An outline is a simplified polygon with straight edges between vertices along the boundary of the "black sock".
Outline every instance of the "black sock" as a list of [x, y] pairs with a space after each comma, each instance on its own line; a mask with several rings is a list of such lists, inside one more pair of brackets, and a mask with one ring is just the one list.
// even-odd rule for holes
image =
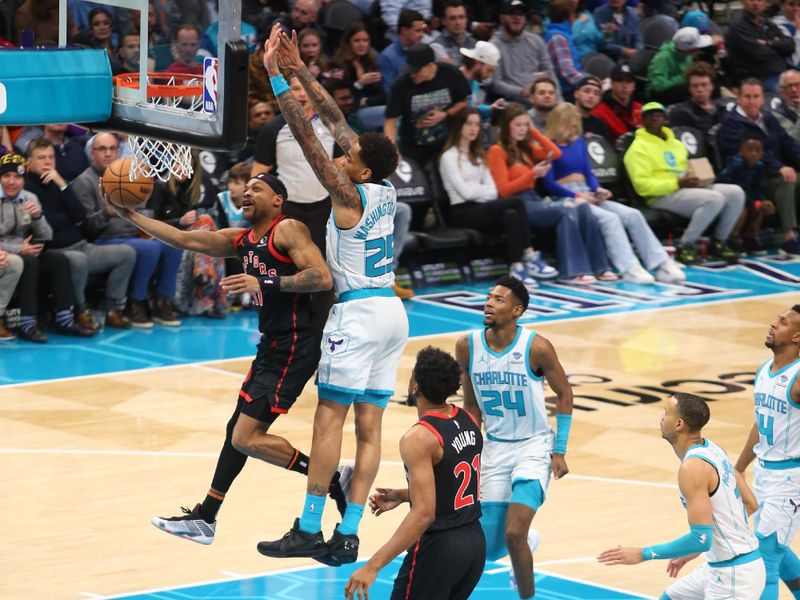
[[304, 475], [308, 474], [309, 457], [296, 449], [293, 457], [285, 468], [291, 471], [297, 472]]
[[211, 523], [215, 521], [218, 512], [224, 499], [224, 494], [220, 494], [212, 489], [210, 489], [200, 508], [200, 514], [206, 522]]

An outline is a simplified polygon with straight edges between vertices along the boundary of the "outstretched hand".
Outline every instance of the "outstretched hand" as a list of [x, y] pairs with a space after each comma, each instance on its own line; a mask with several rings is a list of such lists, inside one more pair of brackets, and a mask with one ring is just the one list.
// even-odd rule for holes
[[274, 24], [269, 36], [264, 45], [263, 65], [270, 76], [280, 75], [280, 71], [278, 65], [278, 49], [280, 41], [281, 29], [281, 24]]
[[293, 29], [291, 39], [285, 32], [281, 32], [279, 39], [278, 50], [278, 58], [280, 66], [295, 71], [301, 69], [304, 65], [300, 55], [297, 39], [297, 33]]

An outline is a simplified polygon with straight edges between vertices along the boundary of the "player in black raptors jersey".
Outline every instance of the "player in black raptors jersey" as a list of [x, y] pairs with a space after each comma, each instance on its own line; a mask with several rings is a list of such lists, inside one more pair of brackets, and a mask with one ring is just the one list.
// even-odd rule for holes
[[[260, 301], [259, 330], [262, 334], [257, 353], [239, 393], [236, 408], [227, 426], [225, 441], [219, 456], [211, 487], [204, 501], [182, 516], [169, 518], [153, 517], [152, 524], [167, 532], [203, 544], [210, 544], [215, 536], [216, 515], [229, 488], [242, 469], [248, 456], [307, 475], [308, 457], [297, 450], [285, 439], [268, 433], [268, 429], [278, 416], [288, 411], [317, 367], [320, 349], [310, 330], [311, 316], [310, 293], [330, 289], [332, 285], [331, 274], [318, 248], [311, 240], [308, 228], [299, 221], [285, 217], [280, 212], [288, 194], [283, 184], [273, 175], [261, 174], [248, 180], [243, 198], [243, 215], [252, 225], [251, 229], [232, 228], [215, 231], [183, 231], [125, 208], [114, 206], [117, 213], [154, 237], [175, 247], [219, 257], [238, 257], [243, 261], [244, 273], [228, 276], [220, 281], [227, 293], [251, 293]], [[331, 493], [342, 513], [347, 505], [336, 473], [331, 486]]]
[[404, 550], [408, 552], [395, 580], [391, 599], [446, 600], [467, 599], [482, 575], [486, 556], [485, 538], [479, 522], [481, 514], [478, 481], [483, 440], [479, 426], [467, 412], [446, 402], [460, 387], [460, 366], [450, 354], [430, 346], [419, 352], [409, 383], [409, 394], [416, 399], [419, 420], [400, 440], [400, 452], [405, 466], [408, 483], [408, 489], [379, 489], [369, 498], [372, 511], [377, 516], [405, 502], [411, 502], [410, 511], [389, 541], [362, 567], [352, 574], [345, 589], [345, 595], [349, 600], [368, 597], [368, 589], [380, 570]]

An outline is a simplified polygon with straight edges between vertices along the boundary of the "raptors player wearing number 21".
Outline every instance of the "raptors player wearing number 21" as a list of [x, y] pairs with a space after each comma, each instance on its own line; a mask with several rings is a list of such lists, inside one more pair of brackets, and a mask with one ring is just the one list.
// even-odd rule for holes
[[[264, 61], [281, 112], [321, 184], [329, 191], [333, 210], [327, 226], [327, 259], [339, 300], [330, 311], [322, 336], [322, 356], [317, 372], [319, 398], [314, 423], [307, 489], [302, 515], [282, 539], [258, 544], [259, 553], [274, 557], [310, 557], [333, 567], [356, 561], [358, 553], [358, 529], [368, 495], [380, 463], [382, 413], [394, 392], [397, 367], [408, 337], [408, 320], [401, 302], [393, 293], [392, 239], [397, 197], [395, 188], [385, 179], [397, 169], [398, 154], [391, 140], [379, 133], [354, 134], [336, 103], [301, 61], [294, 32], [290, 38], [275, 26], [265, 46]], [[326, 543], [321, 532], [321, 520], [329, 483], [337, 467], [341, 451], [343, 425], [351, 405], [355, 412], [357, 452], [345, 516]], [[296, 76], [319, 115], [346, 156], [333, 161], [318, 140], [304, 110], [290, 92], [278, 65]]]
[[[484, 328], [459, 339], [456, 346], [456, 357], [461, 365], [464, 407], [478, 422], [483, 421], [486, 441], [482, 458], [480, 488], [483, 515], [481, 519], [487, 546], [487, 559], [496, 560], [507, 554], [511, 556], [514, 584], [521, 598], [534, 597], [534, 584], [532, 548], [528, 541], [531, 521], [543, 503], [552, 472], [557, 480], [568, 473], [565, 457], [573, 406], [572, 391], [554, 348], [549, 341], [517, 323], [528, 307], [529, 295], [520, 279], [508, 276], [499, 279], [489, 293], [484, 308]], [[544, 378], [557, 396], [556, 410], [557, 434], [550, 428], [544, 397]]]

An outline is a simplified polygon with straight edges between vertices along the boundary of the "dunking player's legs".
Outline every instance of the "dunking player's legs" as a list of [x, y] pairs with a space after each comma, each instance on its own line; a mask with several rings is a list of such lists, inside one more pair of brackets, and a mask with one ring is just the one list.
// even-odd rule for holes
[[528, 534], [535, 512], [531, 507], [513, 502], [509, 506], [506, 521], [506, 528], [505, 533], [506, 543], [510, 556], [520, 598], [530, 598], [534, 596], [533, 560], [532, 551], [528, 544]]
[[354, 407], [355, 413], [355, 426], [357, 447], [352, 481], [346, 511], [342, 521], [337, 530], [343, 535], [357, 535], [359, 526], [368, 496], [377, 474], [380, 463], [381, 449], [381, 426], [383, 409], [373, 404], [357, 402]]
[[349, 407], [338, 403], [326, 400], [320, 398], [315, 412], [311, 451], [311, 459], [309, 467], [306, 499], [303, 513], [299, 523], [300, 530], [312, 534], [320, 531], [324, 501], [319, 503], [319, 498], [324, 497], [327, 492], [328, 485], [337, 468], [341, 453], [342, 431]]

